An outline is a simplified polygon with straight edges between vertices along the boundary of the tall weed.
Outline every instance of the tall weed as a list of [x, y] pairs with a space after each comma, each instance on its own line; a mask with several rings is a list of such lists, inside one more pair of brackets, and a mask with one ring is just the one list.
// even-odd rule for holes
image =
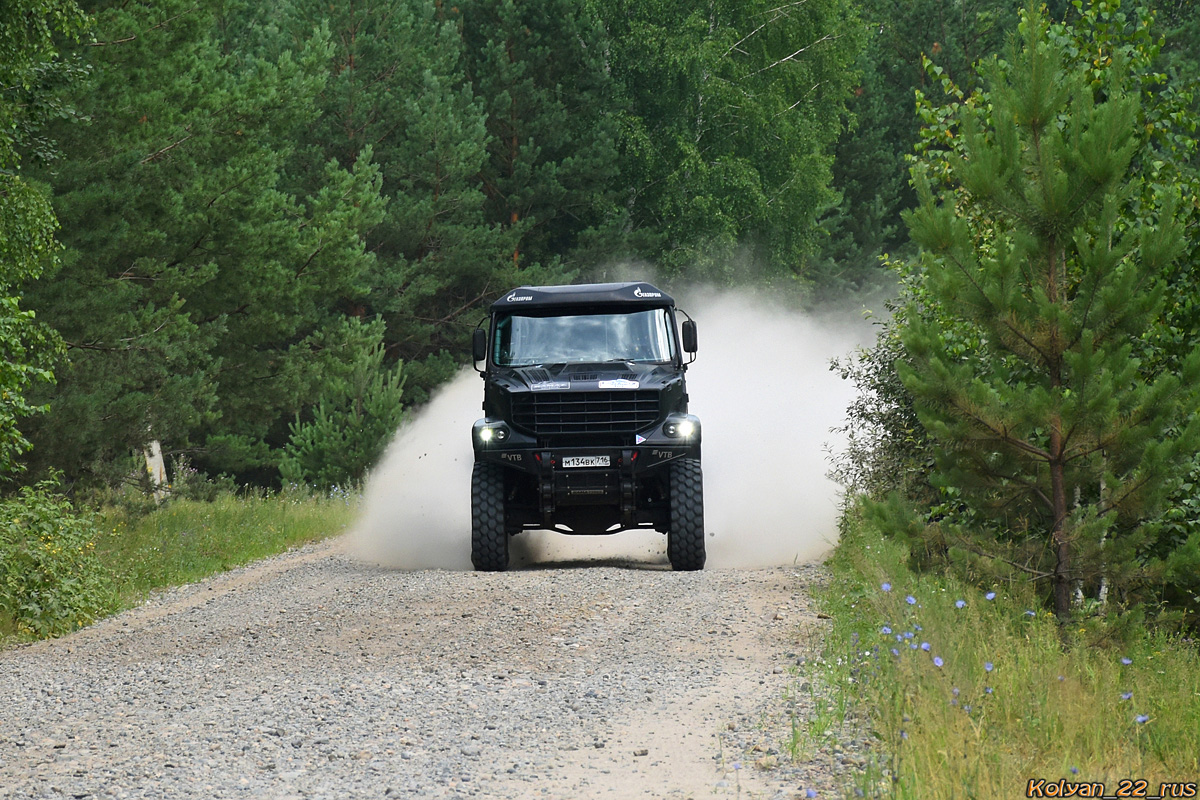
[[819, 600], [834, 622], [822, 663], [842, 666], [827, 669], [823, 681], [832, 693], [851, 699], [853, 710], [864, 714], [878, 741], [878, 756], [855, 788], [857, 797], [938, 798], [1024, 796], [1031, 780], [1101, 781], [1114, 794], [1121, 779], [1146, 779], [1153, 795], [1162, 782], [1193, 781], [1200, 772], [1200, 661], [1195, 642], [1135, 625], [1121, 629], [1098, 615], [1063, 630], [1021, 582], [975, 588], [950, 577], [909, 571], [907, 548], [881, 535], [853, 509], [830, 565], [835, 579]]

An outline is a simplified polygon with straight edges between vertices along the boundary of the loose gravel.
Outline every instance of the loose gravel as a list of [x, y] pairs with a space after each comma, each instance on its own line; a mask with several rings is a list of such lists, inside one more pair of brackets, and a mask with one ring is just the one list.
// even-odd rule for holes
[[68, 637], [0, 651], [0, 798], [614, 798], [803, 797], [812, 788], [822, 797], [837, 796], [856, 766], [843, 747], [793, 752], [790, 732], [812, 712], [805, 665], [821, 628], [805, 589], [824, 577], [819, 565], [675, 573], [661, 561], [542, 564], [498, 574], [440, 571], [394, 571], [359, 563], [346, 554], [344, 541], [334, 539], [161, 594], [144, 605]]

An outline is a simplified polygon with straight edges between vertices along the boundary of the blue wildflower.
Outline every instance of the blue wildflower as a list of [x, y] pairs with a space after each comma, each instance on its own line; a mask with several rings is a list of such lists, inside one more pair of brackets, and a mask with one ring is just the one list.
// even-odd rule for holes
[[907, 604], [912, 605], [916, 604], [916, 600], [914, 596], [908, 594], [905, 599]]
[[881, 630], [881, 633], [886, 634], [884, 635], [890, 634], [893, 632], [889, 626], [883, 626]]
[[914, 642], [910, 642], [909, 645], [910, 649], [916, 650], [919, 646]]
[[1132, 691], [1128, 691], [1121, 694], [1121, 700], [1127, 700], [1131, 699], [1133, 695]]
[[956, 608], [962, 609], [966, 604], [965, 600], [959, 599], [955, 603]]
[[985, 599], [990, 601], [995, 599], [994, 598], [996, 597], [996, 592], [992, 591], [993, 592], [989, 592], [985, 595]]
[[892, 647], [891, 651], [892, 655], [896, 656], [900, 655], [898, 649]]
[[805, 798], [816, 798], [818, 795], [815, 789], [811, 788], [806, 789]]
[[944, 663], [943, 659], [939, 656], [935, 656], [933, 659], [933, 662], [936, 667], [942, 667]]
[[1125, 665], [1129, 665], [1132, 663], [1132, 659], [1131, 659], [1127, 657], [1122, 657], [1121, 659], [1121, 663]]
[[905, 639], [912, 639], [914, 636], [913, 632], [909, 632], [907, 631], [903, 634]]
[[993, 671], [994, 667], [994, 663], [990, 662], [985, 662], [984, 666], [985, 672], [989, 672]]
[[1149, 715], [1141, 714], [1135, 717], [1135, 722], [1139, 724], [1143, 724], [1150, 719]]
[[1036, 616], [1036, 612], [1032, 610], [1027, 610], [1023, 613], [1027, 616]]
[[919, 647], [924, 651], [928, 652], [931, 648], [930, 643], [926, 642], [922, 642]]
[[992, 687], [986, 687], [985, 689], [985, 693], [991, 695], [989, 694], [993, 694], [993, 690], [994, 691]]
[[886, 592], [890, 592], [892, 587], [889, 582], [884, 582], [881, 586], [882, 591]]
[[1071, 766], [1070, 770], [1073, 775], [1078, 775], [1079, 773], [1079, 769], [1075, 766]]

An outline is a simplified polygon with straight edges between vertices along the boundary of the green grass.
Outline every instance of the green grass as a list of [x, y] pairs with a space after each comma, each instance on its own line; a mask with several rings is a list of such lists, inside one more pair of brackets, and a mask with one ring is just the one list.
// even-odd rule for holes
[[343, 532], [353, 521], [357, 507], [357, 497], [345, 494], [323, 497], [295, 490], [265, 495], [222, 495], [211, 501], [175, 499], [146, 515], [132, 515], [115, 506], [100, 511], [100, 533], [95, 552], [113, 574], [122, 608], [140, 602], [152, 591], [191, 582], [295, 547]]
[[877, 740], [877, 759], [848, 791], [849, 796], [912, 798], [984, 798], [1024, 796], [1030, 780], [1102, 781], [1111, 795], [1121, 779], [1146, 779], [1152, 795], [1166, 781], [1196, 781], [1200, 774], [1200, 655], [1195, 642], [1134, 626], [1123, 630], [1098, 617], [1070, 627], [1064, 645], [1057, 621], [1037, 605], [1025, 584], [972, 587], [946, 576], [910, 572], [905, 548], [884, 538], [852, 512], [831, 563], [833, 582], [819, 597], [822, 609], [835, 620], [818, 664], [818, 712], [807, 731], [814, 743], [850, 734], [854, 725], [866, 725]]

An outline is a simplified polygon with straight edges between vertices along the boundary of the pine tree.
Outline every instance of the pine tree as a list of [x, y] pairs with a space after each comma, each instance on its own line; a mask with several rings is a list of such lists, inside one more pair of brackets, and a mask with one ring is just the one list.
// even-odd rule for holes
[[[974, 514], [974, 525], [991, 529], [993, 538], [977, 532], [962, 542], [967, 549], [1005, 558], [1051, 584], [1054, 611], [1067, 618], [1075, 585], [1107, 578], [1120, 589], [1135, 587], [1147, 573], [1146, 549], [1155, 542], [1154, 516], [1177, 476], [1177, 464], [1200, 446], [1200, 350], [1192, 350], [1177, 372], [1142, 375], [1145, 335], [1164, 307], [1164, 272], [1184, 247], [1174, 198], [1160, 195], [1156, 219], [1122, 214], [1142, 197], [1143, 186], [1130, 165], [1146, 142], [1138, 136], [1138, 98], [1113, 80], [1097, 91], [1084, 71], [1069, 68], [1064, 44], [1039, 12], [1029, 9], [1023, 17], [1020, 41], [1005, 61], [993, 60], [984, 71], [990, 104], [968, 100], [960, 106], [960, 137], [946, 160], [949, 189], [935, 196], [928, 164], [914, 171], [921, 205], [908, 218], [914, 240], [922, 246], [921, 275], [927, 302], [937, 313], [915, 314], [901, 334], [908, 360], [897, 368], [937, 449], [936, 481]], [[1180, 543], [1171, 555], [1175, 571], [1197, 546]]]
[[[719, 0], [701, 4], [671, 0], [626, 0], [594, 4], [613, 45], [609, 63], [623, 104], [620, 134], [623, 197], [633, 240], [668, 273], [683, 273], [725, 283], [757, 278], [807, 280], [808, 261], [820, 239], [816, 219], [831, 203], [829, 149], [841, 129], [845, 104], [854, 78], [851, 67], [861, 33], [853, 5], [841, 0], [817, 0], [788, 4]], [[742, 269], [750, 261], [759, 274]], [[750, 258], [735, 258], [739, 248]]]
[[603, 228], [607, 246], [618, 247], [614, 225], [618, 221], [615, 194], [618, 173], [614, 89], [610, 75], [607, 38], [595, 15], [576, 0], [538, 0], [532, 3], [509, 0], [470, 0], [462, 4], [467, 75], [486, 112], [488, 156], [481, 173], [488, 222], [513, 230], [518, 237], [509, 255], [514, 267], [551, 266], [560, 261], [572, 267], [578, 250]]
[[320, 360], [303, 342], [315, 330], [336, 322], [335, 302], [362, 292], [360, 278], [370, 262], [360, 235], [379, 215], [377, 175], [368, 157], [348, 171], [328, 162], [310, 169], [305, 186], [287, 175], [295, 140], [315, 116], [314, 99], [325, 78], [319, 67], [328, 43], [318, 34], [298, 49], [268, 60], [230, 46], [220, 35], [233, 6], [202, 7], [170, 0], [152, 5], [97, 3], [94, 46], [86, 48], [93, 76], [73, 97], [91, 124], [56, 128], [69, 159], [38, 175], [55, 190], [65, 248], [60, 274], [31, 288], [30, 303], [66, 339], [70, 364], [49, 399], [53, 413], [30, 427], [31, 438], [41, 446], [38, 463], [59, 466], [72, 478], [91, 473], [110, 478], [150, 439], [161, 439], [167, 452], [191, 451], [196, 464], [214, 472], [274, 471], [270, 437], [286, 437], [288, 419], [306, 402], [296, 391], [302, 363]]

